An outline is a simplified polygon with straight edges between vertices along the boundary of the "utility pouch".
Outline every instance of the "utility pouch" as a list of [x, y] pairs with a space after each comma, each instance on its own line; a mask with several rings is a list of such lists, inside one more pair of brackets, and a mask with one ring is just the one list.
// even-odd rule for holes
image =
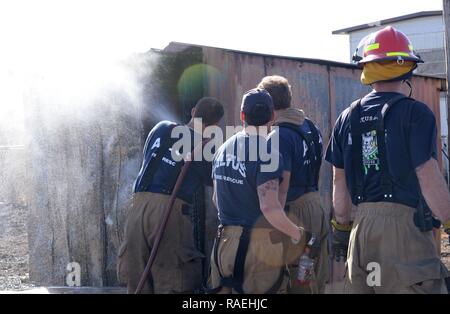
[[281, 232], [277, 230], [271, 230], [269, 234], [270, 240], [272, 244], [283, 243], [286, 239], [288, 237]]
[[432, 215], [432, 213], [430, 209], [427, 205], [422, 196], [419, 200], [419, 202], [414, 214], [414, 222], [417, 228], [422, 232], [427, 232], [432, 230], [434, 225], [434, 220], [435, 220]]

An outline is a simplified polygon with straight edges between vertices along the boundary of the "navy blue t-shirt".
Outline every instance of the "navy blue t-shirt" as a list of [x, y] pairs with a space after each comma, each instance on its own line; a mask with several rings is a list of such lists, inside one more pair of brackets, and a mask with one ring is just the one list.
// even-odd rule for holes
[[[309, 159], [307, 153], [308, 147], [305, 140], [296, 131], [286, 127], [280, 127], [269, 133], [269, 138], [271, 139], [275, 136], [279, 136], [279, 150], [283, 160], [283, 170], [291, 173], [289, 188], [286, 201], [288, 202], [293, 201], [303, 195], [307, 192], [307, 188], [317, 191], [318, 189], [317, 185], [308, 188], [308, 184], [310, 182], [313, 175], [312, 169], [313, 165]], [[315, 126], [319, 135], [320, 151], [312, 154], [322, 159], [323, 144], [320, 132], [317, 126]], [[298, 126], [300, 128], [306, 133], [310, 133], [310, 128], [306, 120], [302, 125]]]
[[[134, 185], [134, 192], [152, 192], [165, 194], [169, 194], [169, 190], [172, 189], [175, 182], [175, 178], [179, 173], [179, 168], [177, 172], [176, 162], [171, 158], [171, 147], [166, 151], [154, 175], [151, 183], [145, 191], [143, 188], [142, 181], [144, 173], [150, 162], [156, 155], [158, 149], [162, 144], [165, 137], [168, 133], [169, 127], [175, 123], [168, 121], [161, 121], [151, 130], [147, 138], [144, 148], [144, 156], [141, 168]], [[177, 197], [189, 203], [193, 201], [193, 196], [199, 186], [203, 183], [212, 186], [212, 181], [210, 176], [211, 172], [211, 163], [203, 160], [192, 162], [178, 193]], [[194, 135], [194, 131], [190, 128], [191, 144], [193, 148], [194, 143], [193, 139]]]
[[[415, 169], [432, 157], [437, 159], [437, 149], [436, 145], [437, 133], [436, 121], [433, 112], [424, 104], [418, 101], [404, 100], [392, 105], [385, 117], [387, 159], [389, 168], [389, 174], [393, 183], [393, 202], [400, 203], [412, 207], [417, 207], [420, 189]], [[338, 168], [345, 169], [346, 180], [350, 193], [354, 185], [349, 114], [350, 107], [342, 112], [337, 120], [327, 150], [325, 159]], [[380, 166], [376, 135], [369, 132], [362, 135], [363, 170], [364, 194], [364, 202], [372, 202], [383, 201], [383, 195], [381, 183]], [[372, 121], [380, 111], [382, 106], [390, 99], [399, 94], [391, 92], [377, 92], [373, 91], [362, 99], [361, 121]]]
[[278, 157], [278, 163], [274, 164], [274, 171], [264, 171], [264, 165], [269, 165], [271, 161], [262, 161], [260, 157], [250, 159], [250, 155], [249, 148], [253, 140], [261, 145], [266, 145], [265, 150], [270, 153], [271, 149], [265, 138], [257, 135], [249, 135], [243, 132], [239, 132], [230, 138], [219, 148], [214, 157], [212, 175], [215, 186], [219, 220], [222, 225], [236, 225], [252, 227], [262, 215], [257, 192], [257, 187], [271, 180], [282, 178], [282, 159], [278, 151], [273, 151]]

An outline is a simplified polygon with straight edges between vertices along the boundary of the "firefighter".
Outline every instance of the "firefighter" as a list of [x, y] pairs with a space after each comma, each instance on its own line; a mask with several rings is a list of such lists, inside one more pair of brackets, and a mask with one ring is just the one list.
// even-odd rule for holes
[[[363, 40], [358, 50], [362, 49], [362, 56], [356, 53], [354, 58], [362, 68], [361, 81], [363, 85], [371, 85], [373, 90], [361, 99], [355, 101], [337, 119], [325, 157], [333, 166], [333, 202], [335, 213], [333, 242], [336, 256], [347, 256], [347, 270], [344, 286], [344, 293], [446, 293], [445, 282], [447, 271], [440, 259], [432, 231], [433, 227], [439, 226], [438, 218], [448, 228], [450, 216], [450, 196], [438, 166], [436, 141], [437, 133], [436, 121], [433, 113], [426, 105], [405, 95], [403, 82], [407, 82], [412, 92], [409, 80], [418, 63], [423, 62], [414, 52], [411, 42], [403, 33], [389, 26], [371, 34]], [[352, 204], [357, 206], [354, 221], [350, 221]]]
[[[284, 242], [290, 241], [301, 247], [305, 247], [306, 232], [287, 217], [278, 199], [279, 183], [282, 178], [282, 161], [277, 150], [272, 150], [264, 136], [267, 135], [267, 125], [273, 117], [273, 102], [268, 92], [261, 89], [254, 89], [247, 92], [243, 97], [240, 116], [244, 124], [244, 129], [227, 140], [216, 152], [213, 163], [214, 202], [217, 208], [220, 225], [211, 258], [211, 271], [209, 284], [213, 291], [219, 293], [285, 293], [289, 280], [284, 262]], [[262, 149], [270, 153], [270, 158], [262, 158]]]
[[310, 119], [306, 118], [302, 110], [291, 108], [292, 93], [290, 84], [286, 78], [276, 75], [264, 77], [257, 87], [267, 90], [272, 97], [274, 104], [274, 118], [273, 125], [278, 127], [269, 136], [279, 136], [279, 150], [283, 158], [283, 180], [280, 186], [280, 202], [291, 220], [296, 224], [301, 226], [318, 236], [315, 263], [315, 278], [310, 285], [300, 285], [296, 279], [299, 258], [303, 252], [298, 250], [298, 246], [290, 248], [287, 257], [287, 262], [291, 279], [291, 285], [288, 293], [323, 293], [329, 276], [327, 237], [327, 228], [328, 218], [326, 221], [318, 190], [318, 182], [322, 156], [322, 139], [319, 129]]
[[[164, 211], [168, 203], [170, 195], [181, 168], [183, 161], [175, 161], [172, 157], [172, 146], [180, 137], [172, 138], [172, 131], [177, 124], [169, 121], [160, 121], [150, 132], [145, 143], [143, 163], [134, 185], [133, 205], [128, 215], [125, 228], [124, 240], [119, 251], [118, 262], [118, 276], [120, 282], [127, 284], [128, 293], [134, 293], [145, 268]], [[141, 293], [183, 293], [192, 292], [201, 286], [202, 276], [201, 261], [203, 256], [196, 248], [193, 236], [193, 228], [190, 216], [190, 206], [193, 200], [193, 196], [197, 189], [202, 183], [212, 185], [210, 176], [211, 172], [211, 162], [203, 161], [193, 161], [178, 193], [153, 266], [149, 278], [143, 288]], [[217, 124], [224, 114], [223, 106], [217, 99], [206, 97], [199, 100], [195, 107], [191, 110], [192, 119], [187, 125], [189, 134], [194, 138], [194, 118], [201, 118], [202, 128]]]

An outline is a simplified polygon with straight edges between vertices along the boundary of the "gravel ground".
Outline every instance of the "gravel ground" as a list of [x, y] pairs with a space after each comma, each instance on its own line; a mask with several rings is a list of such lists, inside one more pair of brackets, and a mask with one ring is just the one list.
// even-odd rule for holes
[[28, 246], [26, 226], [26, 208], [22, 206], [16, 206], [9, 204], [0, 203], [0, 290], [21, 290], [34, 287], [29, 281], [28, 264]]
[[443, 263], [446, 265], [447, 269], [449, 269], [450, 271], [450, 249], [449, 236], [444, 232], [442, 232], [441, 241], [441, 255]]
[[[26, 225], [26, 207], [1, 203], [0, 201], [0, 290], [25, 290], [35, 287], [29, 280], [28, 265], [28, 249]], [[450, 246], [448, 237], [443, 231], [441, 245], [442, 252], [441, 255], [444, 263], [450, 270]]]

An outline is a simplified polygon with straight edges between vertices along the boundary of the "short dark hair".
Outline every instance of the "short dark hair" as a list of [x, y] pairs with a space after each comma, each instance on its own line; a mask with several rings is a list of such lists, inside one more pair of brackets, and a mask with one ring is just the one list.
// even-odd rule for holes
[[264, 89], [269, 92], [273, 100], [275, 110], [284, 109], [291, 107], [292, 93], [291, 87], [287, 79], [281, 76], [274, 75], [272, 76], [268, 76], [264, 77], [258, 85], [258, 88]]
[[251, 113], [244, 114], [244, 121], [247, 125], [252, 126], [260, 126], [265, 125], [272, 119], [272, 115], [273, 111], [270, 110], [266, 105], [262, 104], [256, 104], [252, 109]]
[[195, 112], [193, 118], [202, 118], [203, 123], [207, 126], [212, 125], [218, 122], [223, 117], [224, 113], [224, 109], [222, 103], [214, 97], [204, 97], [199, 100], [195, 106]]

